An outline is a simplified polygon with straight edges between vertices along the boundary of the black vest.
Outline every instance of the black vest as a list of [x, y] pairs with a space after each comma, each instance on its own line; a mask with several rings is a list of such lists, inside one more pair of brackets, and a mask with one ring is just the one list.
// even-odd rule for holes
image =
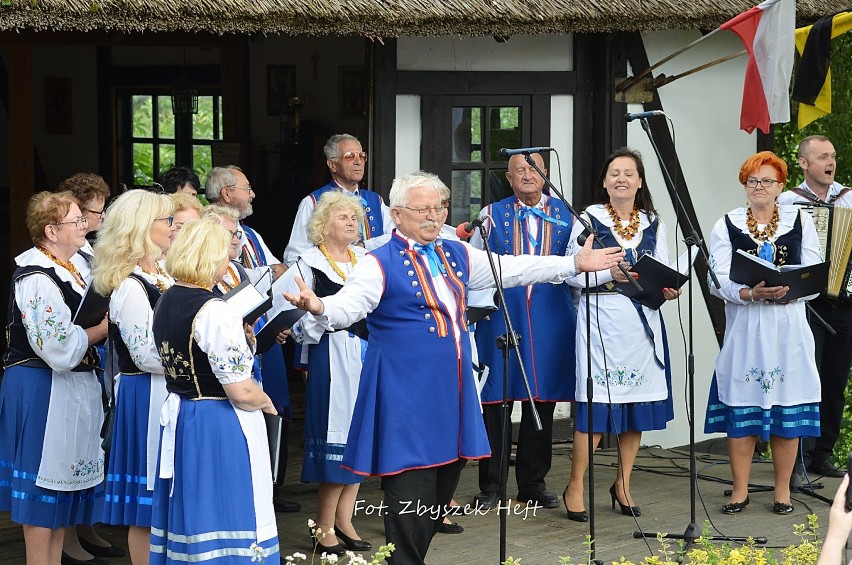
[[[121, 337], [119, 328], [115, 323], [109, 322], [109, 336], [118, 357], [118, 369], [124, 375], [137, 375], [145, 372], [136, 366], [132, 358], [126, 345]], [[128, 277], [135, 280], [141, 284], [147, 295], [150, 306], [153, 310], [161, 295], [159, 288], [145, 280], [142, 276], [131, 273]]]
[[207, 398], [228, 399], [223, 388], [212, 371], [207, 355], [194, 340], [193, 331], [196, 317], [203, 306], [212, 300], [219, 300], [212, 292], [198, 288], [192, 288], [176, 285], [166, 291], [157, 303], [153, 317], [153, 332], [165, 373], [167, 390], [184, 398], [195, 399]]
[[[20, 311], [15, 300], [15, 283], [24, 277], [39, 273], [46, 275], [56, 284], [63, 296], [63, 300], [73, 314], [78, 310], [82, 298], [73, 288], [71, 283], [63, 280], [59, 277], [54, 268], [31, 265], [17, 268], [13, 276], [10, 291], [7, 325], [7, 349], [4, 359], [4, 368], [19, 365], [41, 368], [50, 368], [48, 364], [33, 350], [27, 338]], [[88, 348], [81, 363], [71, 372], [86, 372], [97, 369], [100, 363], [100, 359], [94, 346]]]
[[[798, 212], [793, 228], [788, 232], [778, 237], [774, 242], [770, 242], [773, 249], [773, 262], [776, 266], [789, 265], [801, 264], [802, 229], [800, 212]], [[761, 244], [755, 243], [751, 237], [733, 224], [726, 214], [725, 218], [733, 253], [740, 249], [746, 252], [758, 256]]]
[[[319, 269], [311, 267], [314, 277], [314, 291], [316, 296], [320, 298], [336, 294], [343, 286], [334, 282], [324, 273]], [[366, 318], [354, 323], [349, 327], [333, 331], [347, 331], [364, 340], [368, 339], [369, 333], [367, 327]]]

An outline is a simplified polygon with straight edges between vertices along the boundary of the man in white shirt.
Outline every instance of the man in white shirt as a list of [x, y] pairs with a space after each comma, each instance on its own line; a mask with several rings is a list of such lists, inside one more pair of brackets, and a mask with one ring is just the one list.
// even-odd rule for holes
[[[831, 464], [832, 451], [838, 438], [845, 402], [845, 392], [852, 359], [852, 297], [844, 297], [841, 290], [841, 298], [832, 298], [824, 294], [808, 303], [835, 331], [837, 335], [831, 335], [822, 323], [811, 317], [810, 325], [814, 335], [816, 363], [820, 374], [821, 388], [820, 417], [820, 438], [803, 438], [800, 458], [795, 469], [794, 482], [802, 464], [808, 472], [824, 476], [842, 478], [845, 472]], [[833, 144], [823, 135], [808, 136], [799, 143], [798, 162], [803, 171], [805, 180], [801, 185], [781, 194], [778, 199], [778, 204], [802, 204], [833, 205], [837, 207], [852, 207], [852, 191], [835, 181], [836, 167], [836, 153]]]
[[367, 157], [358, 139], [348, 134], [337, 134], [330, 137], [324, 147], [331, 179], [329, 183], [306, 196], [300, 203], [283, 260], [286, 265], [290, 265], [304, 252], [313, 246], [307, 239], [307, 226], [316, 203], [323, 193], [331, 190], [346, 191], [360, 200], [365, 212], [364, 222], [359, 228], [359, 243], [364, 244], [373, 238], [389, 233], [393, 227], [391, 215], [389, 210], [378, 193], [359, 187], [366, 171]]

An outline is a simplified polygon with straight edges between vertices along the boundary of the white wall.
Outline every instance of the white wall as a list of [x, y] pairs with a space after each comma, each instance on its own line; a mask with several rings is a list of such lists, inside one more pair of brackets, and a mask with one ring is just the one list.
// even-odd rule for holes
[[[663, 108], [674, 124], [676, 148], [703, 235], [707, 238], [716, 220], [728, 211], [744, 203], [744, 191], [737, 181], [737, 173], [743, 161], [756, 150], [756, 137], [738, 130], [746, 57], [740, 57], [663, 86], [658, 91]], [[643, 434], [643, 445], [684, 446], [689, 438], [685, 402], [685, 354], [680, 331], [677, 304], [667, 304], [663, 309], [672, 357], [673, 390], [676, 418], [665, 430]], [[719, 349], [698, 284], [694, 286], [695, 414], [696, 437], [698, 441], [710, 437], [703, 433], [704, 417], [712, 372]], [[675, 257], [675, 242], [681, 252], [685, 249], [682, 232], [675, 229], [675, 213], [658, 164], [646, 135], [638, 121], [628, 124], [628, 144], [642, 153], [648, 181], [655, 204], [668, 227], [670, 256]], [[741, 49], [741, 42], [734, 34], [725, 32], [716, 35], [656, 70], [654, 74], [674, 75]], [[665, 31], [643, 34], [643, 40], [652, 64], [698, 38], [698, 32]], [[687, 285], [679, 304], [685, 332], [687, 328]], [[629, 111], [641, 111], [643, 107], [630, 105]]]

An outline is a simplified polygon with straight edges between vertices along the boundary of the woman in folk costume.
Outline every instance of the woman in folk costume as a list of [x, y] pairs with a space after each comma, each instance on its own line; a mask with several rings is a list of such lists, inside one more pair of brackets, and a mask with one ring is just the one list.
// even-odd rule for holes
[[[613, 509], [617, 503], [622, 515], [637, 516], [641, 514], [630, 493], [630, 478], [643, 431], [664, 429], [673, 416], [668, 347], [662, 314], [614, 291], [611, 283], [627, 281], [617, 266], [608, 270], [589, 274], [591, 289], [587, 289], [585, 274], [568, 279], [568, 283], [583, 290], [576, 328], [576, 428], [573, 441], [573, 456], [570, 481], [563, 494], [568, 519], [584, 522], [588, 520], [583, 501], [583, 478], [589, 462], [587, 434], [591, 432], [596, 447], [602, 433], [618, 434], [619, 452], [615, 479], [609, 490]], [[606, 160], [597, 181], [596, 202], [583, 213], [595, 229], [600, 244], [625, 248], [626, 267], [636, 263], [643, 254], [650, 254], [665, 265], [669, 262], [665, 225], [655, 211], [645, 176], [644, 166], [639, 153], [628, 148], [621, 148], [612, 153]], [[586, 387], [588, 366], [587, 353], [586, 310], [582, 303], [591, 298], [591, 357], [593, 381], [593, 405], [589, 407]], [[584, 229], [580, 223], [575, 223], [568, 252], [576, 250], [576, 239]], [[668, 301], [677, 298], [680, 290], [664, 289], [663, 294]], [[588, 412], [592, 409], [593, 429], [588, 430]]]
[[103, 522], [111, 524], [128, 526], [128, 545], [133, 565], [147, 564], [150, 544], [151, 508], [158, 448], [160, 412], [167, 393], [164, 372], [152, 331], [153, 310], [160, 297], [174, 282], [158, 261], [170, 247], [175, 231], [172, 202], [168, 196], [143, 190], [130, 190], [117, 197], [110, 206], [94, 247], [93, 286], [98, 293], [109, 297], [110, 339], [117, 355], [120, 374], [116, 377], [114, 425], [107, 478]]
[[751, 288], [730, 280], [731, 257], [739, 250], [756, 255], [777, 265], [811, 265], [821, 261], [818, 236], [810, 215], [791, 205], [777, 205], [777, 199], [787, 179], [787, 164], [771, 152], [763, 151], [748, 158], [740, 169], [739, 181], [745, 190], [749, 205], [731, 211], [715, 223], [710, 240], [710, 263], [721, 283], [720, 290], [710, 285], [712, 293], [725, 301], [726, 330], [711, 386], [705, 422], [705, 432], [727, 432], [733, 479], [731, 499], [721, 508], [724, 514], [740, 513], [749, 503], [748, 484], [754, 447], [758, 438], [770, 441], [775, 478], [773, 513], [791, 514], [789, 483], [797, 451], [798, 437], [819, 437], [820, 382], [814, 356], [814, 339], [806, 318], [806, 301], [817, 295], [783, 303], [788, 287], [768, 287], [762, 282]]
[[0, 386], [0, 511], [11, 511], [11, 519], [23, 526], [28, 563], [59, 565], [61, 558], [65, 526], [91, 524], [101, 519], [104, 470], [104, 456], [99, 435], [103, 420], [100, 385], [94, 372], [98, 360], [92, 346], [107, 336], [107, 318], [96, 326], [85, 329], [71, 321], [89, 284], [69, 260], [84, 245], [88, 221], [71, 192], [41, 193], [32, 196], [27, 208], [26, 222], [34, 247], [16, 257], [17, 269], [13, 275], [7, 330], [9, 340], [4, 360], [5, 373]]
[[222, 565], [256, 561], [277, 562], [279, 549], [272, 497], [272, 479], [264, 413], [276, 414], [273, 403], [251, 378], [253, 343], [251, 328], [243, 323], [239, 311], [216, 296], [211, 289], [227, 272], [229, 244], [233, 237], [219, 222], [204, 218], [186, 223], [173, 241], [165, 266], [176, 282], [161, 298], [154, 313], [153, 331], [165, 372], [168, 395], [161, 416], [160, 454], [154, 491], [150, 562], [154, 564], [195, 562]]
[[[364, 477], [340, 467], [359, 385], [362, 362], [366, 349], [366, 323], [362, 320], [346, 330], [328, 331], [310, 315], [305, 315], [293, 328], [295, 337], [307, 351], [308, 369], [306, 400], [304, 460], [302, 470], [302, 481], [319, 483], [316, 525], [317, 530], [313, 536], [317, 552], [365, 551], [372, 547], [370, 543], [360, 539], [352, 523], [352, 518], [359, 487]], [[364, 210], [359, 200], [348, 194], [336, 191], [323, 193], [310, 218], [307, 229], [308, 239], [314, 246], [304, 252], [285, 274], [288, 292], [299, 292], [294, 279], [297, 274], [320, 296], [334, 295], [344, 284], [349, 274], [366, 252], [363, 248], [353, 245], [359, 238], [358, 228], [363, 219]]]

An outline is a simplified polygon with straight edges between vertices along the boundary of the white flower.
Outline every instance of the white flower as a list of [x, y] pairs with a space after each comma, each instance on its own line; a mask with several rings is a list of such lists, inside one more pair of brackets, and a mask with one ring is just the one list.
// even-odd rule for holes
[[331, 564], [337, 563], [338, 559], [338, 555], [334, 553], [329, 553], [323, 552], [322, 557], [323, 561], [328, 563]]
[[304, 560], [308, 559], [307, 558], [307, 556], [305, 554], [297, 552], [293, 554], [293, 557], [296, 558]]
[[312, 529], [316, 526], [316, 524], [313, 519], [308, 519], [307, 523], [308, 523], [309, 528], [313, 528]]

